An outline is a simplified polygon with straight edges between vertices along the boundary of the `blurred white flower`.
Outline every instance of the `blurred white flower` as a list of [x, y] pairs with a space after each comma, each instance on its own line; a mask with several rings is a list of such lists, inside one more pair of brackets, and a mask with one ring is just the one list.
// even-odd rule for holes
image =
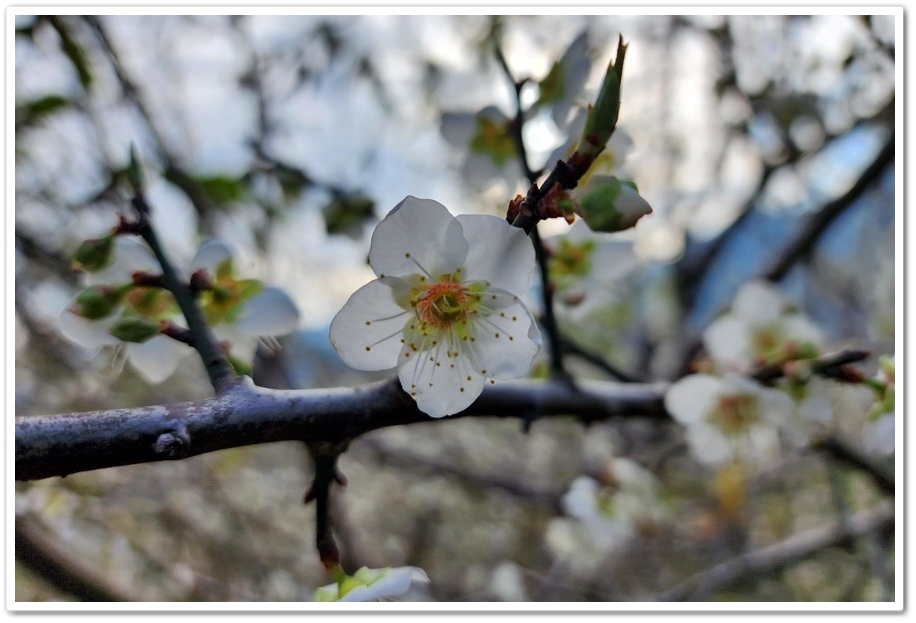
[[712, 323], [703, 334], [704, 345], [717, 367], [725, 371], [741, 371], [758, 364], [776, 363], [795, 358], [807, 358], [816, 356], [823, 343], [823, 336], [818, 327], [804, 315], [794, 310], [790, 303], [774, 285], [761, 281], [752, 281], [742, 285], [736, 295], [729, 312]]
[[668, 511], [662, 501], [660, 484], [653, 474], [633, 461], [623, 458], [615, 458], [608, 461], [600, 481], [588, 476], [581, 476], [574, 480], [562, 501], [564, 511], [581, 522], [586, 527], [596, 547], [608, 549], [637, 534], [650, 530], [668, 517]]
[[591, 70], [591, 61], [588, 56], [589, 46], [587, 31], [583, 31], [575, 38], [559, 60], [555, 62], [547, 76], [538, 83], [539, 96], [535, 106], [549, 106], [553, 121], [558, 128], [565, 128], [569, 120], [570, 111], [582, 101], [582, 92]]
[[673, 418], [685, 426], [688, 444], [695, 458], [706, 464], [722, 464], [734, 461], [750, 464], [760, 464], [776, 458], [779, 452], [779, 429], [790, 421], [795, 411], [793, 401], [784, 392], [764, 387], [749, 379], [731, 373], [722, 377], [701, 374], [687, 376], [672, 384], [665, 396], [665, 407]]
[[407, 196], [378, 225], [372, 238], [368, 261], [378, 277], [355, 292], [330, 324], [330, 340], [347, 365], [364, 370], [381, 370], [397, 366], [402, 388], [416, 400], [420, 410], [436, 418], [464, 411], [481, 393], [486, 382], [526, 375], [539, 349], [540, 335], [532, 316], [519, 298], [528, 289], [534, 266], [534, 249], [524, 232], [496, 216], [468, 215], [454, 217], [438, 202]]
[[392, 597], [397, 597], [407, 592], [413, 583], [428, 582], [429, 578], [422, 569], [415, 567], [405, 567], [374, 569], [362, 567], [351, 576], [345, 576], [342, 580], [317, 589], [313, 600], [322, 602], [333, 601], [356, 602], [377, 601]]
[[505, 179], [512, 189], [522, 180], [523, 174], [515, 141], [513, 137], [511, 125], [514, 122], [495, 106], [488, 106], [476, 113], [461, 113], [447, 112], [443, 114], [440, 129], [445, 140], [466, 154], [462, 168], [462, 176], [475, 187], [481, 187], [495, 179]]
[[549, 267], [551, 279], [555, 289], [557, 301], [567, 307], [578, 307], [584, 303], [598, 302], [621, 295], [626, 296], [630, 294], [622, 284], [642, 265], [634, 250], [632, 242], [620, 240], [594, 233], [586, 224], [577, 222], [572, 225], [566, 233], [545, 239], [545, 245], [549, 251]]
[[[298, 326], [298, 311], [288, 294], [276, 288], [265, 288], [254, 280], [239, 280], [235, 278], [231, 250], [221, 241], [209, 241], [201, 246], [183, 277], [188, 279], [195, 270], [205, 269], [212, 280], [212, 288], [200, 294], [199, 302], [217, 339], [229, 343], [231, 356], [245, 365], [252, 364], [259, 337], [283, 335], [292, 331]], [[161, 334], [144, 335], [141, 341], [125, 341], [112, 334], [126, 323], [158, 325], [163, 320], [184, 327], [186, 323], [173, 297], [163, 289], [151, 286], [135, 286], [128, 289], [103, 317], [89, 319], [80, 314], [80, 295], [60, 316], [61, 331], [66, 337], [87, 348], [97, 349], [106, 346], [117, 346], [136, 370], [151, 384], [161, 383], [173, 373], [182, 359], [193, 352], [187, 345]], [[87, 275], [87, 282], [94, 285], [108, 285], [117, 288], [130, 284], [134, 273], [160, 274], [161, 269], [148, 248], [136, 240], [120, 236], [115, 240], [114, 262], [104, 270]]]

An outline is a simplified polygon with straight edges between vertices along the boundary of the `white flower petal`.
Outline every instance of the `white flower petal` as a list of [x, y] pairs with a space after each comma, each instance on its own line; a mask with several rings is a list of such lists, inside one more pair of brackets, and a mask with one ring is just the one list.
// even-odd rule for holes
[[287, 334], [295, 330], [299, 323], [299, 312], [295, 304], [286, 292], [278, 288], [268, 287], [245, 303], [242, 314], [239, 319], [232, 323], [237, 331], [254, 336], [274, 336]]
[[463, 228], [465, 239], [471, 242], [462, 276], [463, 280], [487, 280], [492, 287], [504, 289], [514, 293], [523, 293], [528, 290], [535, 265], [535, 255], [532, 243], [524, 231], [509, 224], [504, 218], [485, 215], [462, 215], [457, 217]]
[[740, 438], [741, 442], [739, 458], [747, 462], [761, 464], [775, 460], [779, 457], [780, 443], [778, 431], [775, 427], [764, 425], [757, 425], [750, 428], [744, 437]]
[[398, 373], [403, 389], [415, 399], [420, 410], [433, 417], [441, 417], [454, 414], [464, 410], [477, 399], [483, 390], [485, 379], [474, 368], [471, 361], [459, 351], [457, 346], [438, 339], [436, 345], [426, 349], [421, 345], [415, 351], [410, 345], [421, 339], [407, 332], [406, 342], [399, 355]]
[[91, 321], [75, 314], [65, 309], [59, 317], [59, 324], [61, 332], [65, 337], [82, 346], [90, 348], [96, 348], [107, 345], [119, 344], [119, 340], [108, 333], [109, 328], [113, 325], [118, 316], [116, 315], [96, 321]]
[[787, 301], [776, 287], [763, 281], [751, 281], [742, 285], [737, 292], [731, 308], [733, 314], [753, 326], [762, 326], [775, 322], [787, 307]]
[[191, 348], [184, 344], [162, 335], [154, 337], [143, 343], [127, 345], [131, 365], [151, 384], [158, 384], [164, 381], [175, 372], [181, 359], [193, 352]]
[[212, 239], [203, 243], [198, 249], [189, 266], [190, 273], [203, 269], [209, 273], [211, 277], [215, 275], [216, 270], [220, 264], [228, 260], [232, 260], [234, 256], [232, 248], [226, 243], [217, 239]]
[[103, 270], [86, 274], [86, 285], [105, 284], [117, 284], [131, 282], [133, 273], [138, 272], [144, 272], [152, 274], [161, 274], [161, 268], [152, 253], [146, 245], [133, 238], [128, 238], [124, 236], [116, 236], [115, 241], [112, 264]]
[[523, 177], [521, 167], [515, 158], [511, 158], [501, 164], [497, 163], [489, 153], [470, 153], [462, 166], [462, 175], [473, 187], [481, 187], [485, 186], [494, 179], [505, 179], [509, 184], [514, 184]]
[[795, 313], [784, 317], [782, 321], [782, 328], [785, 334], [786, 341], [793, 341], [800, 344], [809, 343], [815, 346], [820, 346], [824, 343], [823, 332], [809, 318], [801, 314]]
[[564, 512], [569, 515], [578, 519], [583, 520], [597, 515], [599, 512], [596, 500], [596, 495], [600, 487], [597, 481], [590, 477], [586, 476], [580, 476], [572, 482], [568, 491], [562, 498], [562, 504]]
[[703, 343], [710, 356], [718, 366], [726, 370], [739, 369], [749, 366], [753, 359], [750, 336], [747, 325], [732, 314], [726, 314], [713, 322], [703, 333]]
[[469, 113], [461, 113], [447, 112], [442, 115], [440, 127], [441, 132], [444, 138], [451, 144], [456, 147], [467, 148], [471, 141], [476, 131], [477, 127], [476, 115]]
[[664, 401], [666, 409], [675, 419], [683, 424], [689, 425], [703, 421], [714, 406], [722, 390], [722, 383], [719, 378], [709, 375], [689, 375], [672, 384], [666, 393]]
[[370, 265], [378, 276], [404, 276], [426, 273], [427, 277], [434, 278], [440, 274], [452, 272], [463, 264], [468, 252], [468, 243], [462, 233], [462, 227], [443, 205], [435, 201], [408, 196], [395, 207], [378, 225], [373, 233], [369, 256]]
[[215, 337], [221, 342], [228, 342], [230, 346], [230, 352], [231, 356], [248, 364], [253, 364], [259, 343], [259, 339], [257, 335], [253, 335], [238, 331], [234, 325], [219, 325], [213, 329]]
[[470, 356], [477, 368], [476, 372], [489, 378], [500, 379], [518, 378], [526, 374], [539, 350], [539, 334], [533, 340], [530, 334], [531, 327], [536, 326], [529, 312], [515, 296], [500, 290], [490, 290], [484, 296], [487, 302], [509, 303], [488, 316], [475, 318], [473, 322], [475, 341], [464, 343], [465, 350]]
[[345, 362], [352, 367], [363, 370], [381, 370], [394, 367], [398, 362], [398, 355], [401, 349], [404, 329], [408, 320], [415, 314], [398, 306], [392, 297], [392, 289], [378, 280], [373, 280], [355, 292], [332, 321], [330, 328], [330, 341]]
[[686, 431], [687, 440], [695, 458], [703, 463], [712, 465], [724, 463], [731, 459], [733, 453], [732, 448], [727, 439], [718, 428], [702, 423], [687, 426]]

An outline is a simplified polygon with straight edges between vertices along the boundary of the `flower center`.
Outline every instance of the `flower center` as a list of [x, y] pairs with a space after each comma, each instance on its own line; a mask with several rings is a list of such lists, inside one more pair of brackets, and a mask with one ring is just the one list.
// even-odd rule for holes
[[423, 324], [440, 329], [447, 329], [455, 323], [466, 319], [474, 299], [461, 283], [450, 281], [439, 281], [432, 284], [417, 297], [415, 310], [419, 319]]
[[731, 436], [740, 434], [758, 419], [756, 397], [748, 395], [723, 396], [719, 401], [716, 409], [710, 418], [725, 434]]

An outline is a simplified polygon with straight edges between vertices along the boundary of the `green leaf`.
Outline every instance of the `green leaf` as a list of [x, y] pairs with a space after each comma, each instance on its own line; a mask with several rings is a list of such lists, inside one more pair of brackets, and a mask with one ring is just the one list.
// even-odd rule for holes
[[245, 197], [247, 191], [243, 180], [226, 176], [213, 176], [211, 177], [201, 177], [196, 179], [202, 190], [213, 203], [219, 205], [241, 200]]
[[85, 89], [88, 89], [93, 81], [93, 75], [91, 69], [91, 65], [83, 49], [74, 38], [69, 28], [60, 16], [51, 16], [46, 18], [51, 25], [57, 32], [61, 41], [61, 48], [72, 64], [77, 72], [80, 82]]
[[328, 234], [342, 234], [357, 238], [362, 234], [362, 225], [374, 218], [375, 204], [373, 200], [359, 191], [334, 194], [330, 202], [322, 209]]
[[15, 125], [17, 130], [28, 127], [32, 127], [36, 125], [45, 118], [63, 109], [72, 104], [72, 101], [60, 95], [49, 95], [17, 106], [15, 112]]

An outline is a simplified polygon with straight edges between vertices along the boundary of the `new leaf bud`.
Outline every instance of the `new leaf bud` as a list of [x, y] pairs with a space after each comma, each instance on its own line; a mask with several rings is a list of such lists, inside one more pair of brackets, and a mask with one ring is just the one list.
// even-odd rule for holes
[[618, 44], [617, 55], [614, 62], [609, 63], [607, 71], [594, 104], [589, 106], [583, 133], [576, 150], [581, 156], [595, 157], [604, 149], [617, 124], [620, 105], [620, 90], [625, 54], [627, 46], [623, 44], [622, 37]]
[[129, 287], [115, 287], [107, 285], [97, 285], [85, 289], [77, 295], [69, 311], [88, 320], [99, 320], [112, 314], [120, 305], [125, 293]]
[[100, 238], [87, 240], [83, 242], [73, 255], [72, 267], [76, 270], [84, 270], [90, 272], [95, 272], [103, 269], [110, 265], [113, 258], [114, 236], [111, 235]]
[[109, 334], [124, 342], [139, 343], [145, 342], [160, 333], [160, 324], [147, 318], [139, 316], [132, 316], [130, 317], [121, 317], [109, 330]]

